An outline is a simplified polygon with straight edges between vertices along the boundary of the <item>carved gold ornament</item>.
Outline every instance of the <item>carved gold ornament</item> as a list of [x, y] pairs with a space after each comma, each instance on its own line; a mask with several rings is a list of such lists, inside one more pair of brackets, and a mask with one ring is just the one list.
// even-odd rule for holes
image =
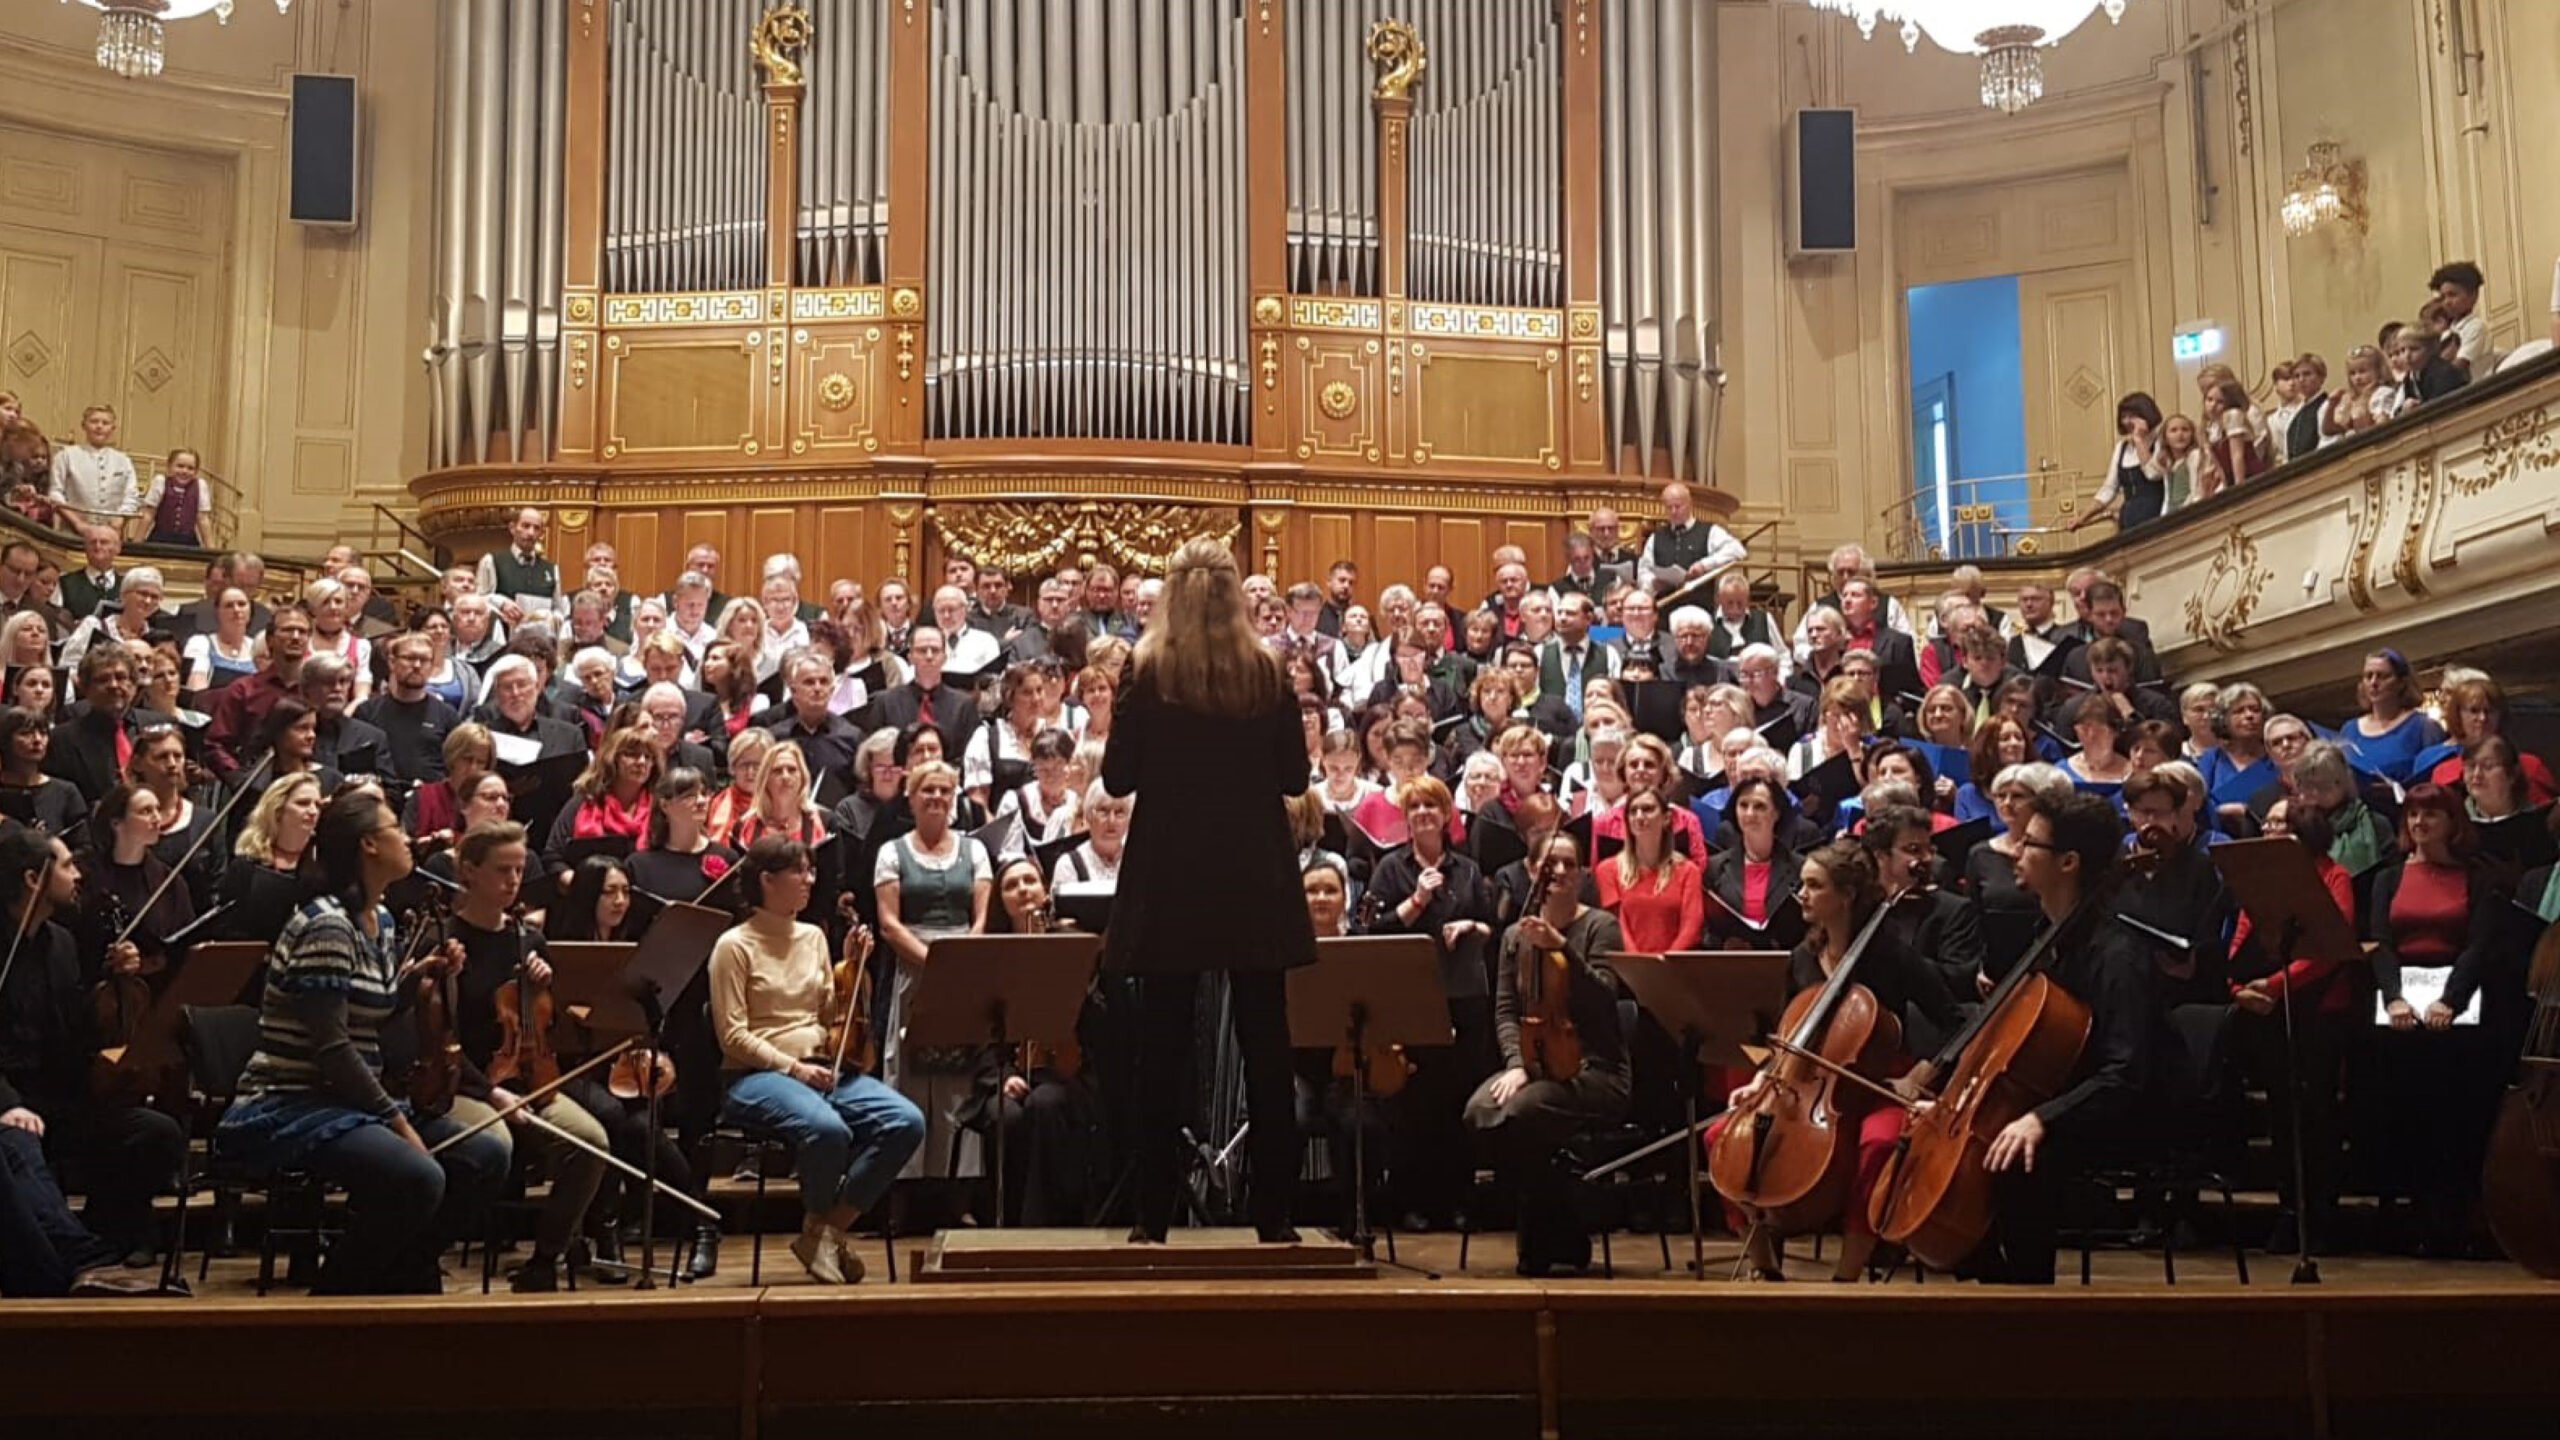
[[770, 11], [757, 24], [750, 38], [750, 49], [756, 64], [763, 70], [766, 84], [775, 86], [797, 86], [803, 82], [803, 73], [797, 57], [809, 44], [812, 32], [808, 12], [795, 6]]
[[2529, 468], [2538, 469], [2560, 468], [2560, 436], [2555, 436], [2547, 407], [2511, 415], [2490, 426], [2483, 436], [2481, 452], [2482, 469], [2477, 475], [2449, 472], [2446, 478], [2457, 494], [2468, 497], [2487, 492]]
[[1381, 100], [1407, 100], [1414, 84], [1419, 81], [1427, 67], [1426, 49], [1416, 30], [1409, 22], [1393, 19], [1377, 21], [1370, 31], [1365, 48], [1368, 57], [1380, 73], [1373, 91], [1374, 98]]
[[818, 398], [822, 407], [832, 412], [840, 412], [852, 405], [855, 395], [855, 387], [851, 378], [842, 372], [828, 373], [821, 381], [818, 390]]
[[2238, 648], [2238, 633], [2249, 622], [2273, 572], [2261, 563], [2257, 547], [2240, 526], [2234, 525], [2208, 566], [2202, 581], [2186, 595], [2182, 608], [2189, 632], [2217, 650], [2228, 653]]
[[892, 315], [902, 318], [913, 318], [921, 314], [921, 294], [913, 287], [901, 286], [891, 292], [889, 303]]
[[1063, 563], [1105, 560], [1123, 572], [1164, 573], [1174, 552], [1192, 538], [1204, 536], [1232, 546], [1241, 528], [1239, 513], [1228, 507], [1094, 501], [1045, 501], [947, 505], [934, 507], [930, 518], [951, 551], [980, 565], [1018, 574], [1050, 572]]
[[1357, 391], [1346, 381], [1336, 380], [1325, 385], [1319, 393], [1319, 406], [1326, 416], [1337, 421], [1347, 419], [1357, 408]]
[[1286, 317], [1286, 308], [1281, 297], [1275, 294], [1267, 294], [1257, 298], [1254, 303], [1252, 313], [1253, 324], [1258, 327], [1271, 327], [1280, 325]]

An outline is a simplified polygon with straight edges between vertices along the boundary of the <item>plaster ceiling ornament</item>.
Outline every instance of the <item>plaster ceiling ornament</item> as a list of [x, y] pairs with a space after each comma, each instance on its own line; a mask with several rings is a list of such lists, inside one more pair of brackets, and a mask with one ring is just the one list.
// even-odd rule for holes
[[1982, 57], [1981, 94], [1983, 105], [2009, 115], [2024, 110], [2043, 96], [2042, 49], [2056, 45], [2100, 10], [2114, 23], [2120, 22], [2129, 0], [1806, 0], [1816, 8], [1853, 17], [1864, 36], [1871, 39], [1880, 22], [1896, 21], [1907, 51], [1915, 51], [1923, 35], [1943, 51]]
[[[165, 69], [165, 24], [212, 14], [219, 23], [227, 24], [234, 9], [233, 0], [77, 0], [102, 13], [94, 57], [99, 67], [127, 79], [158, 77]], [[276, 0], [279, 14], [289, 14], [292, 0]]]

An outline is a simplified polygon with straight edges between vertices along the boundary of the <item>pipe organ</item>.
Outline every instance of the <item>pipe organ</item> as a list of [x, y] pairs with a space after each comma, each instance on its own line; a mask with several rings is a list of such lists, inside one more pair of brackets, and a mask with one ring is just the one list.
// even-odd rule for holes
[[654, 589], [698, 540], [738, 555], [792, 549], [814, 574], [918, 574], [945, 548], [998, 564], [1055, 554], [1057, 536], [1141, 569], [1193, 532], [1233, 535], [1257, 567], [1296, 576], [1348, 555], [1389, 574], [1447, 562], [1472, 586], [1492, 546], [1520, 542], [1542, 556], [1596, 503], [1642, 513], [1662, 478], [1690, 480], [1709, 509], [1717, 393], [1713, 27], [1690, 0], [441, 0], [430, 471], [412, 484], [430, 535], [477, 544], [519, 503], [551, 506], [563, 535], [614, 539], [639, 585]]

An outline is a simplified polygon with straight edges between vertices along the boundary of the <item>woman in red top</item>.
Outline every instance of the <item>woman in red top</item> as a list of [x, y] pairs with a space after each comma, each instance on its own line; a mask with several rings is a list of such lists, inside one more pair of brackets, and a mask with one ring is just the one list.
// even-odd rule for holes
[[[2300, 1139], [2294, 1136], [2295, 1104], [2271, 1099], [2269, 1113], [2285, 1212], [2267, 1246], [2270, 1253], [2285, 1254], [2306, 1235], [2315, 1253], [2324, 1253], [2332, 1240], [2340, 1154], [2338, 1103], [2341, 1064], [2352, 1025], [2356, 989], [2335, 961], [2272, 954], [2273, 942], [2254, 944], [2252, 917], [2242, 911], [2233, 938], [2234, 977], [2229, 986], [2236, 1009], [2233, 1038], [2243, 1066], [2272, 1098], [2289, 1082], [2299, 1091]], [[2328, 855], [2334, 833], [2324, 812], [2283, 798], [2271, 806], [2262, 824], [2266, 838], [2292, 838], [2310, 854], [2322, 885], [2351, 926], [2355, 913], [2352, 877]], [[2302, 1145], [2302, 1171], [2309, 1194], [2307, 1205], [2293, 1193], [2292, 1145]], [[2285, 1007], [2290, 1000], [2291, 1057], [2287, 1055]]]
[[1669, 807], [1657, 789], [1631, 791], [1623, 806], [1628, 836], [1626, 847], [1598, 867], [1597, 880], [1601, 905], [1617, 918], [1625, 945], [1630, 951], [1657, 954], [1696, 949], [1704, 928], [1704, 893], [1699, 863], [1678, 853], [1671, 840]]
[[[2502, 736], [2509, 705], [2498, 681], [2482, 673], [2445, 683], [2442, 695], [2443, 720], [2447, 744], [2432, 752], [2439, 756], [2425, 777], [2442, 786], [2452, 787], [2464, 784], [2465, 748], [2488, 738]], [[2519, 753], [2519, 766], [2523, 777], [2527, 809], [2547, 804], [2560, 797], [2560, 781], [2539, 754]]]
[[[2404, 857], [2375, 881], [2369, 908], [2370, 962], [2389, 1023], [2374, 1049], [2381, 1109], [2380, 1187], [2386, 1196], [2416, 1201], [2423, 1253], [2452, 1257], [2474, 1253], [2470, 1213], [2504, 1077], [2495, 1036], [2511, 1030], [2522, 977], [2501, 967], [2495, 939], [2503, 932], [2500, 898], [2476, 867], [2477, 835], [2457, 796], [2431, 782], [2407, 791], [2402, 823]], [[2479, 1002], [2479, 1023], [2458, 1023]]]

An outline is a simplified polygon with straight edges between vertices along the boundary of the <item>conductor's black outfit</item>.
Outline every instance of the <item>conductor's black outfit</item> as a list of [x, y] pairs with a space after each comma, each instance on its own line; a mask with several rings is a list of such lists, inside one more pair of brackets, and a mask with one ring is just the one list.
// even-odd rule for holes
[[1243, 1053], [1251, 1132], [1251, 1215], [1264, 1238], [1285, 1237], [1300, 1163], [1285, 1005], [1284, 971], [1314, 961], [1315, 944], [1282, 800], [1307, 788], [1305, 744], [1297, 704], [1284, 694], [1260, 714], [1237, 719], [1179, 707], [1159, 697], [1146, 667], [1134, 670], [1120, 699], [1103, 766], [1104, 785], [1112, 795], [1138, 795], [1102, 959], [1107, 970], [1141, 980], [1135, 1127], [1137, 1233], [1160, 1238], [1171, 1222], [1179, 1179], [1176, 1149], [1188, 1084], [1198, 976], [1215, 970], [1229, 973], [1236, 1038]]

